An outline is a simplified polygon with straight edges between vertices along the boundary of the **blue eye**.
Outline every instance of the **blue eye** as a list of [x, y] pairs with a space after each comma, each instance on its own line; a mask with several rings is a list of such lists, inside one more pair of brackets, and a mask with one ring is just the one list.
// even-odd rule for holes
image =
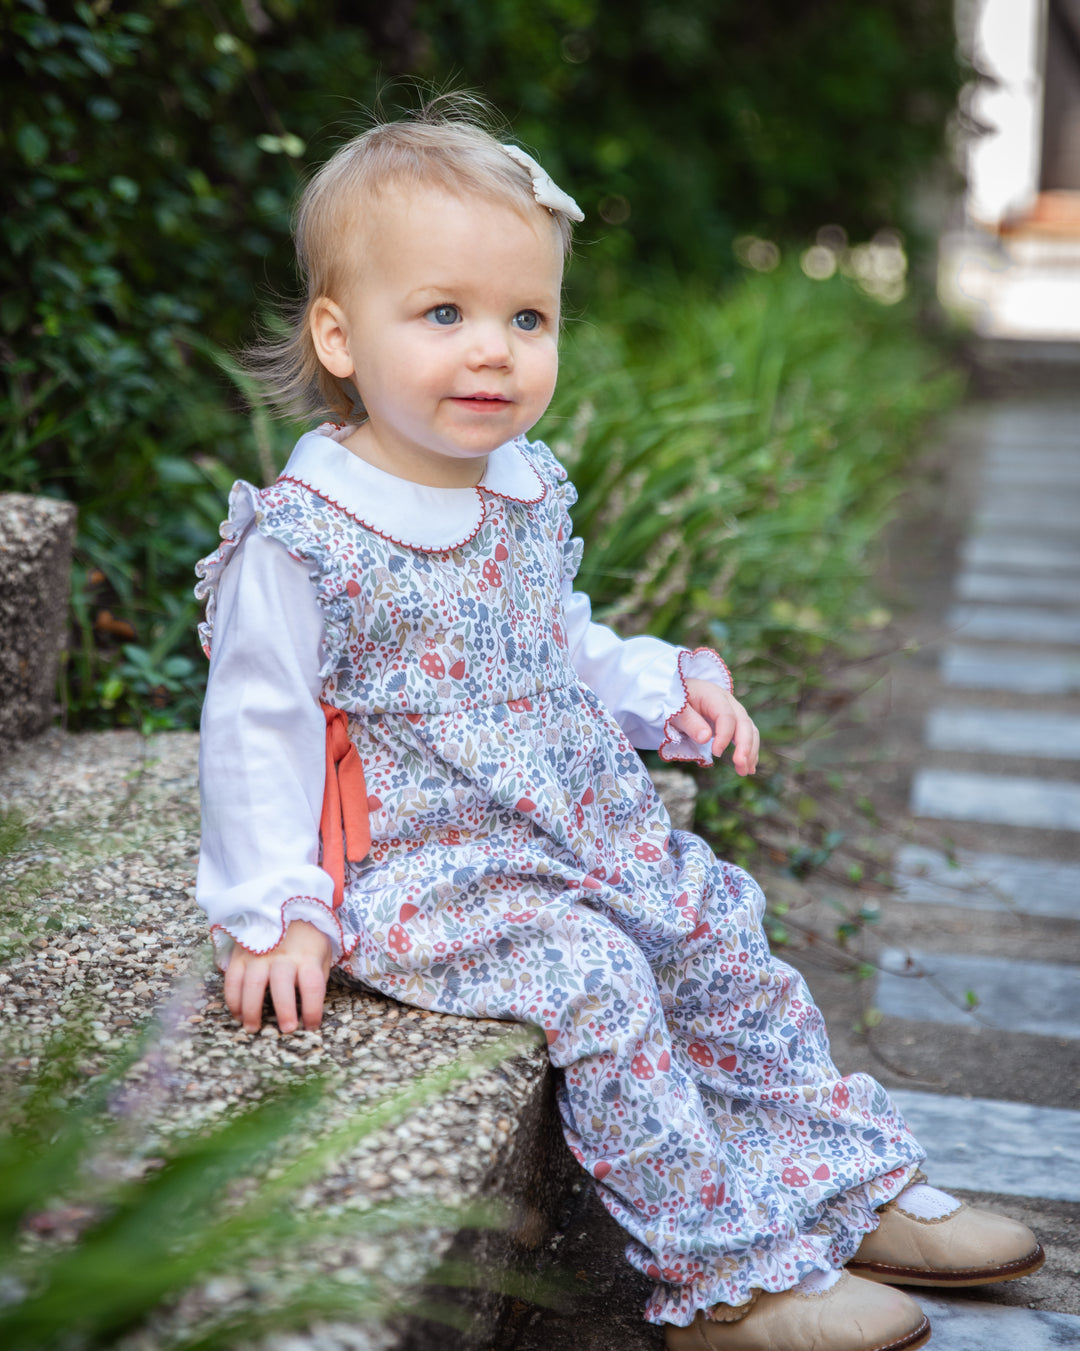
[[458, 322], [461, 313], [455, 305], [443, 304], [428, 311], [425, 317], [442, 326], [450, 326]]
[[514, 316], [514, 324], [521, 330], [527, 332], [533, 332], [540, 328], [542, 323], [542, 316], [536, 310], [523, 310]]

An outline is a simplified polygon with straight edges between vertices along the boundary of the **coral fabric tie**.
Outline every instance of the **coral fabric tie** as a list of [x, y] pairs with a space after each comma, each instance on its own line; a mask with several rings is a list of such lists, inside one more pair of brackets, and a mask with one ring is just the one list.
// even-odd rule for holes
[[320, 827], [322, 847], [321, 865], [334, 881], [333, 908], [337, 909], [343, 902], [346, 860], [357, 864], [368, 854], [371, 842], [366, 787], [361, 759], [348, 734], [347, 718], [343, 710], [321, 703], [326, 723], [326, 773]]

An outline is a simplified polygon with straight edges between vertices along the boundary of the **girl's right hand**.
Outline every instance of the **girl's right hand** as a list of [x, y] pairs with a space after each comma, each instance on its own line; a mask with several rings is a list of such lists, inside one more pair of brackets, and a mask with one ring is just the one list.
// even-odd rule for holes
[[302, 920], [292, 920], [279, 944], [267, 953], [253, 954], [236, 944], [225, 973], [224, 998], [230, 1013], [242, 1023], [245, 1031], [254, 1033], [260, 1029], [264, 999], [268, 983], [279, 1028], [284, 1035], [298, 1028], [297, 995], [299, 991], [304, 1027], [309, 1030], [317, 1028], [321, 1021], [326, 988], [333, 953], [330, 939], [313, 924]]

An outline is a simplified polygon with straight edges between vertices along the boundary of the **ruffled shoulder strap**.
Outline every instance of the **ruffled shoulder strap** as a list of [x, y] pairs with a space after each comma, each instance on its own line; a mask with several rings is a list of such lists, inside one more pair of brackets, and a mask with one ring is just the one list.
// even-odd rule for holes
[[562, 548], [564, 578], [573, 579], [580, 569], [584, 545], [580, 538], [573, 535], [569, 511], [578, 500], [578, 496], [565, 468], [543, 441], [528, 442], [523, 438], [518, 443], [524, 455], [546, 484], [554, 490], [548, 494], [551, 508], [556, 514], [556, 533]]
[[199, 602], [205, 602], [205, 616], [198, 628], [200, 642], [206, 657], [210, 657], [217, 602], [217, 591], [224, 568], [257, 518], [261, 505], [261, 492], [247, 481], [239, 480], [234, 484], [229, 497], [227, 519], [219, 526], [222, 542], [216, 550], [195, 564], [195, 573], [199, 579], [193, 591]]

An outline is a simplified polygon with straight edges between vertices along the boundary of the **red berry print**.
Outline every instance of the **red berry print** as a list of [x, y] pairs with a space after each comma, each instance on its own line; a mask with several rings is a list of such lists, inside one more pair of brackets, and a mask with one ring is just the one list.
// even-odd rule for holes
[[412, 942], [405, 930], [400, 924], [395, 924], [389, 929], [388, 944], [391, 950], [401, 955], [411, 950]]
[[689, 1058], [698, 1065], [704, 1068], [712, 1067], [714, 1061], [714, 1056], [709, 1046], [703, 1042], [692, 1042], [688, 1048]]

